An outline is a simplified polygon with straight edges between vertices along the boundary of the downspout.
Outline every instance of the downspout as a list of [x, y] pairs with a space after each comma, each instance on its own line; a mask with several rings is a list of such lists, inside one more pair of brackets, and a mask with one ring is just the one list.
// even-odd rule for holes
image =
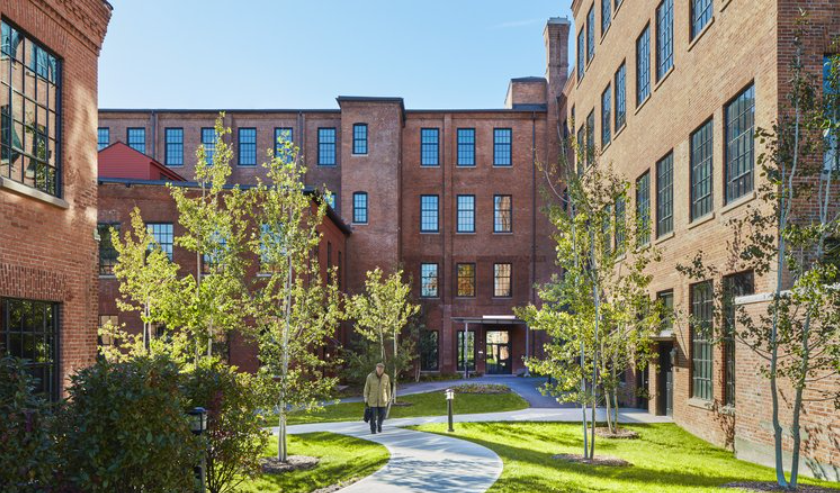
[[154, 159], [160, 161], [156, 153], [156, 149], [157, 137], [158, 139], [156, 128], [157, 130], [157, 114], [155, 110], [151, 110], [151, 132], [152, 136], [151, 141], [151, 146], [152, 150], [151, 155]]
[[[531, 276], [530, 302], [535, 303], [536, 267], [536, 258], [537, 254], [536, 241], [536, 227], [537, 201], [536, 197], [537, 193], [536, 184], [536, 163], [537, 159], [536, 148], [536, 112], [532, 112], [532, 235]], [[532, 344], [530, 326], [526, 324], [526, 359], [530, 359]], [[529, 376], [527, 365], [525, 371], [525, 376]]]

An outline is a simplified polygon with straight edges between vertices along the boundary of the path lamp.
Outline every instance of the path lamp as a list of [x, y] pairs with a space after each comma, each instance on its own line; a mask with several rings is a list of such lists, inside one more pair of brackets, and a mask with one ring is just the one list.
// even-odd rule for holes
[[[190, 428], [193, 434], [200, 437], [207, 429], [207, 413], [205, 409], [201, 407], [196, 407], [188, 412]], [[195, 491], [198, 493], [205, 493], [205, 454], [202, 453], [201, 459], [198, 465], [194, 467], [195, 481]]]
[[455, 393], [454, 389], [446, 389], [445, 392], [447, 402], [448, 412], [448, 432], [454, 432], [453, 423], [453, 404]]

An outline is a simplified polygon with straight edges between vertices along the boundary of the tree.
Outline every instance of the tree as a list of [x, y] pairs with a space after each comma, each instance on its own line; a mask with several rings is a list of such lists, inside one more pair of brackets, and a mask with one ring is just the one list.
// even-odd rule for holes
[[413, 340], [409, 338], [401, 343], [400, 338], [410, 319], [419, 312], [420, 306], [410, 301], [411, 289], [410, 283], [403, 282], [403, 270], [398, 270], [385, 278], [383, 271], [378, 268], [368, 272], [365, 284], [365, 292], [354, 295], [349, 301], [347, 309], [349, 317], [355, 320], [356, 331], [368, 340], [379, 343], [383, 363], [387, 362], [386, 343], [389, 339], [392, 344], [391, 363], [393, 370], [391, 403], [395, 403], [397, 398], [398, 376], [415, 358], [413, 350], [401, 356], [400, 351], [407, 342], [413, 346]]
[[289, 407], [317, 408], [319, 400], [335, 386], [338, 379], [328, 376], [327, 370], [332, 362], [322, 360], [317, 351], [335, 331], [344, 316], [334, 268], [324, 279], [316, 256], [321, 237], [319, 228], [326, 214], [326, 198], [313, 204], [313, 197], [306, 193], [303, 178], [306, 170], [298, 158], [298, 149], [286, 141], [276, 156], [269, 150], [270, 161], [264, 165], [267, 171], [267, 182], [260, 182], [252, 191], [253, 211], [258, 227], [250, 242], [252, 252], [260, 257], [261, 273], [253, 287], [252, 313], [259, 331], [259, 353], [263, 366], [260, 371], [264, 377], [273, 380], [279, 418], [278, 461], [287, 462], [286, 415]]
[[[840, 117], [840, 59], [832, 56], [824, 66], [824, 82], [806, 72], [803, 46], [808, 26], [806, 13], [801, 13], [793, 41], [794, 51], [790, 66], [789, 92], [771, 129], [758, 129], [755, 136], [765, 147], [758, 159], [763, 179], [758, 186], [758, 204], [748, 206], [744, 216], [728, 221], [735, 237], [729, 246], [730, 258], [725, 267], [731, 272], [751, 270], [758, 276], [768, 276], [773, 283], [770, 302], [764, 312], [750, 313], [742, 306], [734, 306], [726, 282], [717, 282], [715, 318], [721, 321], [712, 327], [714, 343], [738, 341], [766, 363], [760, 370], [770, 384], [776, 479], [781, 487], [793, 490], [797, 487], [801, 439], [800, 420], [803, 404], [810, 401], [831, 400], [840, 408], [840, 386], [820, 385], [829, 379], [836, 379], [840, 373], [840, 338], [836, 329], [840, 324], [840, 274], [829, 245], [840, 236], [840, 208], [836, 199], [837, 185], [834, 181], [840, 168]], [[780, 414], [782, 397], [781, 382], [787, 382], [793, 390], [791, 423], [792, 453], [790, 476], [786, 477], [783, 456], [784, 437]], [[721, 277], [721, 268], [705, 260], [702, 251], [689, 263], [678, 268], [683, 274], [694, 279], [715, 279]]]
[[[614, 173], [611, 167], [599, 165], [594, 149], [573, 142], [580, 168], [576, 170], [567, 162], [565, 148], [556, 167], [544, 169], [556, 200], [550, 202], [546, 212], [556, 229], [557, 261], [562, 273], [537, 289], [541, 306], [531, 305], [515, 310], [534, 330], [545, 330], [553, 339], [544, 346], [546, 356], [543, 360], [532, 358], [527, 362], [529, 370], [553, 377], [552, 383], [547, 385], [549, 392], [561, 399], [579, 403], [582, 407], [584, 458], [594, 458], [595, 445], [596, 407], [603, 401], [607, 404], [609, 430], [616, 432], [620, 374], [632, 366], [645, 367], [652, 336], [659, 326], [660, 310], [647, 291], [651, 278], [644, 273], [647, 266], [658, 259], [658, 253], [649, 243], [649, 212], [641, 209], [636, 221], [628, 223], [625, 218], [628, 184]], [[587, 407], [591, 408], [591, 417], [587, 418]], [[590, 165], [584, 169], [584, 160]]]
[[188, 189], [172, 184], [168, 185], [178, 210], [179, 222], [185, 232], [174, 239], [174, 244], [196, 254], [196, 272], [187, 275], [186, 284], [190, 287], [180, 292], [182, 300], [177, 312], [178, 327], [192, 334], [195, 345], [196, 365], [205, 346], [207, 356], [213, 355], [213, 342], [219, 340], [231, 330], [245, 328], [245, 283], [248, 219], [247, 195], [238, 186], [228, 187], [227, 181], [231, 173], [230, 162], [233, 156], [232, 148], [223, 138], [231, 132], [222, 125], [223, 112], [217, 119], [215, 125], [214, 149], [211, 156], [203, 144], [196, 151], [195, 179], [200, 189], [200, 194], [193, 193]]

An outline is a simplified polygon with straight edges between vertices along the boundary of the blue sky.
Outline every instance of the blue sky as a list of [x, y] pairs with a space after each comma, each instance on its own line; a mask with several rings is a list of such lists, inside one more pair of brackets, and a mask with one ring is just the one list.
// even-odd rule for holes
[[568, 0], [241, 0], [111, 0], [114, 11], [100, 59], [100, 108], [334, 108], [336, 95], [404, 97], [408, 108], [501, 108], [509, 78], [544, 74], [545, 56], [542, 34], [546, 19], [553, 16], [571, 16]]

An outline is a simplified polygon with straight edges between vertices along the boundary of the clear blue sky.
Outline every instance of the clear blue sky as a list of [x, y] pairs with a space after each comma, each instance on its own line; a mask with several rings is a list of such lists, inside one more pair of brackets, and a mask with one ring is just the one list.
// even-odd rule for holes
[[501, 108], [509, 78], [545, 74], [545, 54], [542, 34], [546, 19], [553, 16], [570, 16], [569, 0], [199, 0], [109, 0], [115, 8], [100, 59], [100, 108], [336, 108], [335, 96], [404, 96], [407, 108]]

